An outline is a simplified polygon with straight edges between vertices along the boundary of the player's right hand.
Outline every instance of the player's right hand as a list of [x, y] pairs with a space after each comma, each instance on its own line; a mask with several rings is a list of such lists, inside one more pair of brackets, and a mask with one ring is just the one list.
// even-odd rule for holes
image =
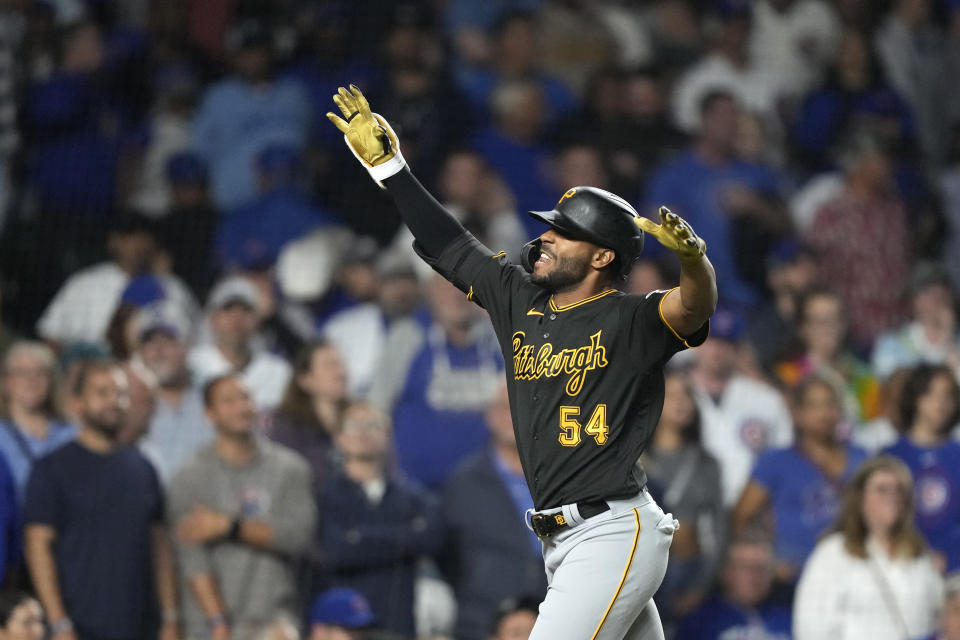
[[401, 153], [397, 136], [384, 118], [378, 114], [372, 112], [366, 99], [356, 86], [351, 85], [350, 90], [340, 87], [332, 99], [339, 108], [344, 117], [328, 112], [327, 117], [344, 135], [345, 142], [354, 155], [365, 167], [377, 183], [382, 187], [381, 181], [397, 173], [406, 165]]
[[659, 225], [644, 217], [636, 218], [636, 223], [643, 231], [652, 235], [664, 246], [677, 254], [681, 261], [692, 261], [699, 260], [706, 253], [706, 243], [693, 230], [690, 224], [664, 206], [659, 206], [659, 216], [662, 221]]

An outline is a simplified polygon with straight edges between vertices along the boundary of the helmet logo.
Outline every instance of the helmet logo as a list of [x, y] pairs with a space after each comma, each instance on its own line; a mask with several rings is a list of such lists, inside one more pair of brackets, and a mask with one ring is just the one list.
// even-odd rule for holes
[[572, 188], [567, 191], [564, 194], [558, 202], [557, 205], [558, 206], [566, 199], [572, 196], [578, 191], [574, 188]]

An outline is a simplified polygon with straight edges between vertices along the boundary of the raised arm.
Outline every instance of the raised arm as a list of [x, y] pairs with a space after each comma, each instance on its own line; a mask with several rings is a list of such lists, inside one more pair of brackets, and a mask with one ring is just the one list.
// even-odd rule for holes
[[713, 267], [706, 255], [706, 244], [695, 233], [688, 223], [662, 205], [659, 209], [661, 224], [657, 224], [645, 218], [639, 218], [637, 224], [647, 233], [651, 234], [663, 245], [677, 254], [681, 263], [680, 286], [664, 297], [661, 308], [663, 318], [673, 330], [683, 337], [690, 336], [702, 327], [714, 312], [718, 297], [716, 275]]
[[387, 121], [381, 116], [372, 112], [366, 99], [358, 88], [352, 85], [349, 90], [342, 88], [332, 97], [344, 117], [328, 112], [327, 117], [344, 135], [345, 142], [352, 153], [380, 186], [388, 190], [396, 203], [404, 222], [410, 229], [417, 241], [429, 255], [438, 256], [447, 245], [466, 231], [458, 221], [436, 201], [411, 173], [400, 151], [399, 140]]

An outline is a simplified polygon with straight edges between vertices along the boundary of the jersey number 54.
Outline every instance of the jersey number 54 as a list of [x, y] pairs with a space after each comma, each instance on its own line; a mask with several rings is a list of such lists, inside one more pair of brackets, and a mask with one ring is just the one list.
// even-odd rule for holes
[[559, 417], [560, 432], [558, 440], [561, 445], [567, 447], [577, 447], [581, 441], [581, 430], [585, 431], [587, 435], [593, 437], [597, 445], [603, 445], [608, 441], [609, 428], [607, 424], [607, 405], [602, 403], [597, 405], [586, 424], [586, 428], [577, 420], [581, 412], [581, 407], [575, 406], [561, 406]]

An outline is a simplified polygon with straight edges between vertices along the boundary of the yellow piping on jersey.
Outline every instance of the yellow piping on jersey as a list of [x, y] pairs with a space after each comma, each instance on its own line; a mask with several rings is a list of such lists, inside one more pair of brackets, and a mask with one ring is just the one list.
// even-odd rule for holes
[[691, 348], [686, 339], [683, 338], [670, 324], [663, 315], [662, 306], [663, 302], [670, 293], [679, 288], [680, 287], [674, 287], [666, 292], [661, 298], [658, 304], [658, 312], [661, 319], [664, 324], [678, 340], [680, 340], [687, 348]]
[[564, 306], [557, 306], [552, 296], [549, 301], [549, 305], [552, 310], [556, 312], [562, 312], [593, 301], [619, 291], [615, 289], [609, 289], [584, 299]]
[[490, 259], [497, 259], [506, 255], [506, 251], [501, 251], [497, 253], [492, 255]]
[[638, 512], [634, 507], [633, 512], [636, 524], [636, 529], [627, 564], [624, 570], [623, 574], [616, 591], [603, 616], [598, 626], [589, 640], [595, 640], [599, 633], [618, 597], [625, 583], [637, 548], [639, 536], [641, 531], [641, 524]]
[[467, 294], [467, 299], [468, 301], [472, 301], [474, 295], [474, 291], [472, 285], [471, 285]]
[[545, 314], [544, 313], [532, 308], [525, 314], [528, 316], [542, 316]]

